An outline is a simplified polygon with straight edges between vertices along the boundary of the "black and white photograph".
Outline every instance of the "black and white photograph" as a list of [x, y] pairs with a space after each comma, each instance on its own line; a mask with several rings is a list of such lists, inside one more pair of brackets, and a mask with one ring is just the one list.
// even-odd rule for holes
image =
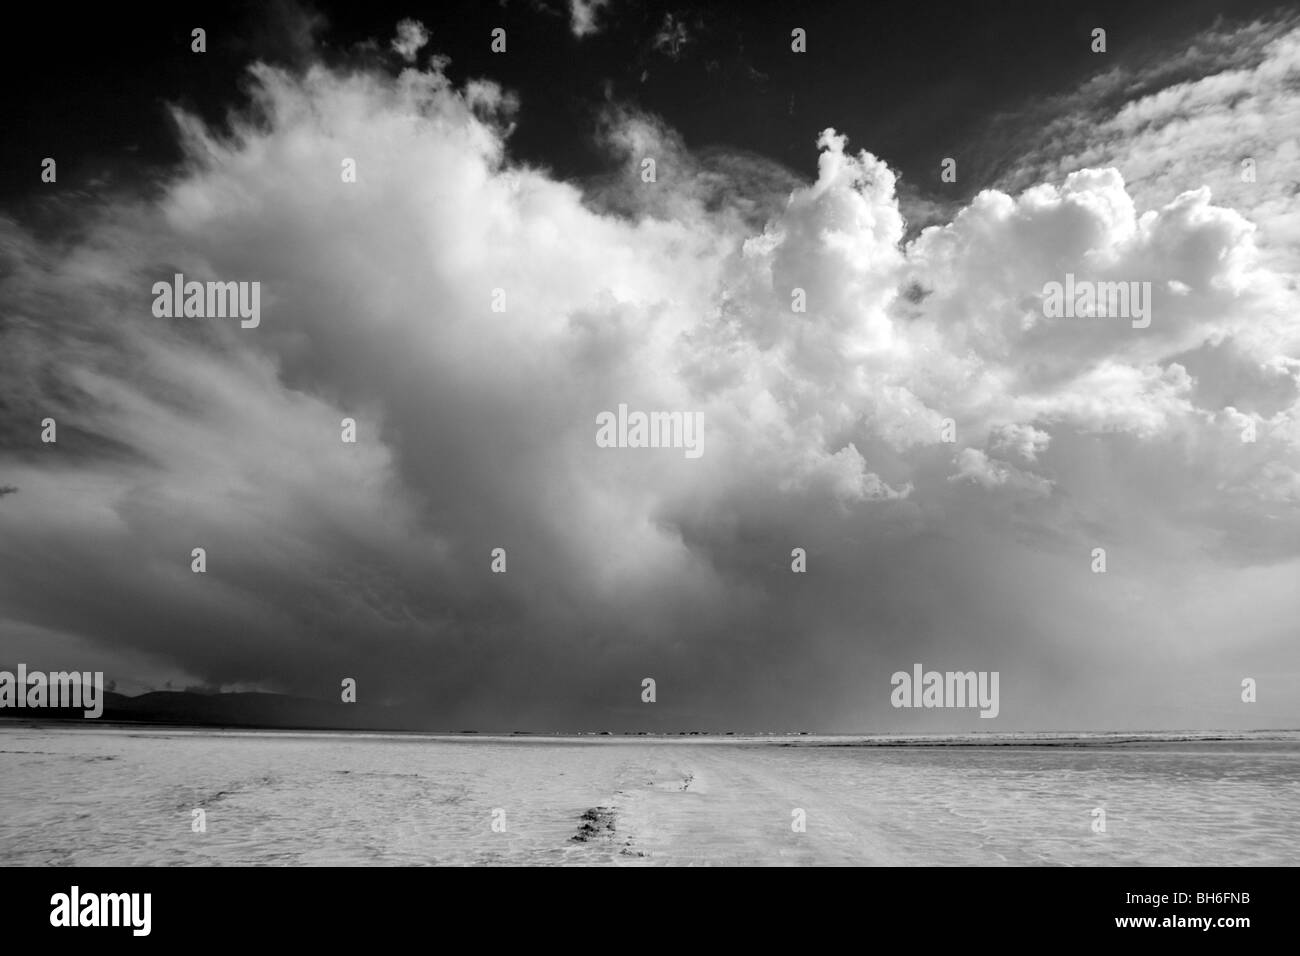
[[[1252, 931], [1251, 896], [1229, 877], [1300, 864], [1300, 5], [1250, 0], [973, 2], [550, 0], [181, 3], [35, 7], [6, 27], [0, 166], [0, 869], [62, 888], [4, 919], [105, 940], [149, 936], [169, 908], [92, 874], [211, 871], [334, 868], [658, 867], [984, 869], [990, 886], [1024, 871], [1107, 870], [1115, 888], [1085, 905], [1113, 937], [1167, 926], [1238, 946]], [[1193, 867], [1216, 867], [1214, 879], [1175, 881]]]

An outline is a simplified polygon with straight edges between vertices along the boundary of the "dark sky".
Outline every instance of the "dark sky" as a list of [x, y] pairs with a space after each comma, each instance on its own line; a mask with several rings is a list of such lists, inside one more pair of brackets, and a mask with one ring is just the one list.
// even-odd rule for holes
[[[433, 34], [432, 48], [451, 57], [450, 78], [489, 77], [520, 93], [524, 108], [510, 148], [517, 158], [545, 164], [565, 178], [599, 172], [605, 159], [589, 145], [593, 110], [609, 93], [666, 118], [692, 149], [714, 146], [753, 151], [796, 169], [805, 161], [811, 130], [833, 126], [889, 161], [922, 191], [937, 191], [939, 161], [959, 144], [977, 139], [994, 115], [1070, 89], [1099, 66], [1086, 41], [1095, 25], [1108, 29], [1108, 65], [1141, 63], [1216, 23], [1247, 22], [1280, 6], [1255, 0], [1154, 3], [1023, 0], [1019, 2], [930, 4], [903, 2], [618, 3], [604, 12], [600, 34], [579, 41], [570, 32], [564, 3], [444, 1], [423, 5], [380, 3], [303, 6], [278, 2], [97, 5], [78, 10], [73, 28], [35, 7], [24, 27], [7, 29], [2, 66], [5, 139], [0, 198], [10, 202], [32, 193], [41, 157], [61, 157], [69, 186], [89, 183], [107, 174], [128, 182], [180, 157], [163, 104], [179, 103], [216, 122], [237, 102], [246, 65], [255, 57], [281, 63], [300, 60], [304, 24], [314, 20], [325, 59], [345, 62], [361, 41], [387, 35], [401, 17], [419, 17]], [[981, 156], [976, 178], [963, 177], [959, 195], [968, 195], [997, 179], [1006, 157]], [[655, 48], [654, 38], [670, 15], [683, 24], [689, 38], [676, 52]], [[53, 30], [58, 34], [57, 68], [33, 64], [28, 52]], [[809, 31], [810, 56], [789, 56], [789, 32], [796, 25]], [[508, 56], [491, 54], [487, 37], [497, 25], [509, 31]], [[189, 34], [196, 25], [208, 29], [208, 51], [201, 59], [191, 55]]]

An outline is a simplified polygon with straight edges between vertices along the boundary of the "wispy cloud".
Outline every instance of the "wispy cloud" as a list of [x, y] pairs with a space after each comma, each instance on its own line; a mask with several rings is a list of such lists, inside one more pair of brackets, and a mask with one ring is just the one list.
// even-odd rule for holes
[[415, 63], [417, 52], [429, 43], [429, 33], [421, 22], [411, 19], [404, 19], [397, 24], [397, 35], [391, 40], [391, 48], [401, 56], [407, 63]]
[[592, 35], [599, 31], [599, 20], [602, 10], [609, 6], [610, 0], [569, 0], [569, 4], [571, 28], [573, 35], [580, 38]]

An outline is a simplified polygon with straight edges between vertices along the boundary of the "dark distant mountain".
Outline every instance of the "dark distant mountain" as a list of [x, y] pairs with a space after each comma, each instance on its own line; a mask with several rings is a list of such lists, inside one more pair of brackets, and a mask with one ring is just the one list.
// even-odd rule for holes
[[[105, 691], [103, 715], [92, 722], [128, 722], [150, 724], [278, 729], [353, 730], [432, 730], [419, 715], [406, 709], [334, 702], [269, 693], [199, 693], [187, 691], [155, 691], [132, 697]], [[71, 720], [86, 722], [82, 709], [74, 708], [0, 708], [0, 718], [35, 720]]]

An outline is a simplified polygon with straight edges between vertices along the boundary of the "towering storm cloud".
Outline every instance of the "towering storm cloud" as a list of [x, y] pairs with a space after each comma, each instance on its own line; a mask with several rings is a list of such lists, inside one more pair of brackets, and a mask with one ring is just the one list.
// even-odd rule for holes
[[[846, 126], [808, 130], [806, 167], [790, 170], [751, 154], [693, 151], [666, 120], [610, 99], [589, 130], [607, 173], [572, 181], [512, 158], [511, 134], [529, 99], [490, 80], [451, 81], [438, 38], [415, 20], [349, 61], [248, 67], [250, 102], [219, 126], [173, 109], [184, 162], [149, 189], [102, 194], [54, 234], [0, 218], [0, 621], [9, 657], [47, 666], [91, 660], [122, 681], [268, 688], [333, 699], [348, 676], [368, 701], [418, 706], [435, 726], [893, 730], [984, 729], [976, 712], [893, 709], [889, 676], [918, 662], [941, 671], [1001, 672], [999, 728], [1279, 726], [1300, 718], [1295, 622], [1300, 611], [1300, 312], [1294, 122], [1300, 34], [1294, 27], [1243, 30], [1217, 64], [1211, 36], [1192, 75], [1145, 75], [1086, 84], [1007, 175], [1007, 191], [983, 190], [935, 225], [912, 230], [896, 171]], [[238, 313], [156, 316], [154, 283], [259, 283], [260, 322], [243, 328]], [[673, 447], [601, 447], [597, 419], [620, 408], [700, 422], [702, 455]], [[607, 5], [574, 0], [571, 32], [597, 35]], [[1238, 704], [1245, 677], [1266, 687], [1248, 718]], [[654, 708], [640, 700], [645, 677], [657, 682]], [[1161, 161], [1160, 144], [1178, 138], [1177, 157]]]

